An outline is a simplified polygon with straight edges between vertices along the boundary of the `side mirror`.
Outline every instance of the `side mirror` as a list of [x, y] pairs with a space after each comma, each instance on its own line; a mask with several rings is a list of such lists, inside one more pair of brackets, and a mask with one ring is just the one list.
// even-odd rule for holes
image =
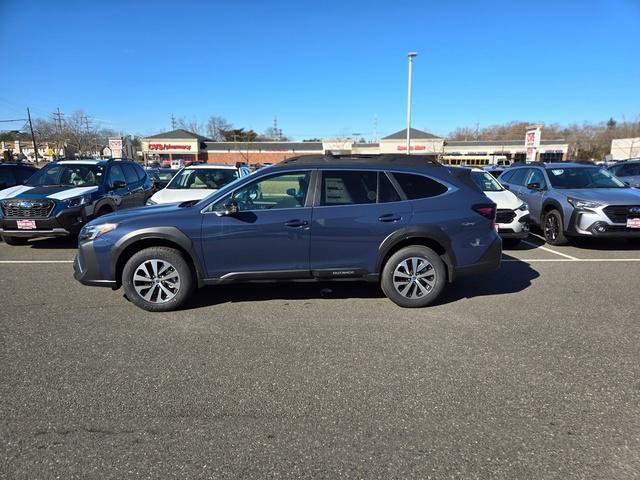
[[542, 190], [542, 189], [539, 183], [535, 182], [527, 184], [527, 188], [531, 190], [535, 190], [538, 191]]
[[126, 187], [126, 182], [121, 180], [115, 180], [112, 185], [112, 189], [114, 190], [124, 188]]
[[222, 216], [233, 216], [239, 213], [239, 207], [237, 201], [232, 199], [230, 202], [224, 205], [224, 209], [222, 212]]
[[296, 189], [294, 188], [290, 188], [286, 190], [287, 195], [294, 197], [296, 196]]

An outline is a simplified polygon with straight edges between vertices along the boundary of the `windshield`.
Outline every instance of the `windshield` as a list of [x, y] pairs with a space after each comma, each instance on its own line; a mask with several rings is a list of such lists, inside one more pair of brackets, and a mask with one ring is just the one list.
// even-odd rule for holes
[[626, 184], [618, 179], [609, 172], [598, 167], [571, 167], [567, 168], [550, 168], [546, 170], [553, 188], [564, 189], [599, 188], [627, 188]]
[[473, 180], [478, 186], [481, 190], [486, 192], [499, 191], [503, 190], [502, 186], [499, 184], [491, 174], [484, 172], [471, 172], [471, 176]]
[[101, 184], [103, 179], [104, 167], [96, 164], [66, 164], [54, 163], [44, 167], [31, 176], [26, 185], [34, 187], [37, 186], [74, 186], [78, 187], [97, 186]]
[[183, 169], [173, 178], [167, 187], [169, 189], [210, 189], [217, 190], [230, 183], [239, 177], [236, 169], [210, 169]]

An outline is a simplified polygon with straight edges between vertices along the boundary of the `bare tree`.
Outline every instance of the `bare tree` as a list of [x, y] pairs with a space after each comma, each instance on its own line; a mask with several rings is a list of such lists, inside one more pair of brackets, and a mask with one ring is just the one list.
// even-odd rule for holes
[[177, 128], [183, 129], [196, 134], [200, 135], [204, 135], [205, 131], [205, 127], [204, 124], [196, 119], [187, 120], [181, 117], [176, 120]]
[[224, 131], [230, 131], [233, 127], [232, 123], [227, 121], [224, 117], [211, 115], [207, 122], [207, 133], [208, 137], [214, 141], [218, 142], [225, 141]]

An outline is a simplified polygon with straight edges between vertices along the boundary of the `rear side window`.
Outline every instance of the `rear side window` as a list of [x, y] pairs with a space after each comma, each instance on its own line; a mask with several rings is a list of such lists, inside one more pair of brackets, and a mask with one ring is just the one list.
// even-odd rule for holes
[[323, 171], [322, 176], [321, 206], [342, 205], [377, 203], [377, 172], [369, 171]]
[[401, 197], [387, 176], [384, 172], [379, 172], [378, 183], [378, 203], [384, 203], [400, 201]]
[[530, 171], [530, 169], [524, 168], [517, 168], [513, 173], [513, 174], [508, 181], [508, 183], [510, 183], [514, 185], [524, 185], [524, 182], [525, 178]]
[[126, 183], [130, 185], [138, 182], [139, 180], [134, 167], [131, 164], [125, 163], [122, 166], [124, 173], [126, 181]]
[[448, 189], [446, 186], [430, 178], [420, 175], [401, 173], [393, 173], [394, 177], [404, 192], [407, 198], [411, 200], [416, 199], [433, 197], [445, 193]]

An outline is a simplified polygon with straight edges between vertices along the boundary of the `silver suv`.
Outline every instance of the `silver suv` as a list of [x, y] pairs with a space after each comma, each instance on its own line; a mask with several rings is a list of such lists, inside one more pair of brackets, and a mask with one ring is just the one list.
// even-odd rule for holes
[[541, 163], [525, 164], [510, 167], [500, 175], [499, 180], [504, 186], [529, 205], [531, 222], [540, 226], [548, 243], [554, 245], [567, 244], [570, 237], [580, 236], [599, 237], [623, 237], [638, 241], [640, 237], [640, 190], [631, 188], [609, 172], [591, 164], [562, 162], [545, 164]]

